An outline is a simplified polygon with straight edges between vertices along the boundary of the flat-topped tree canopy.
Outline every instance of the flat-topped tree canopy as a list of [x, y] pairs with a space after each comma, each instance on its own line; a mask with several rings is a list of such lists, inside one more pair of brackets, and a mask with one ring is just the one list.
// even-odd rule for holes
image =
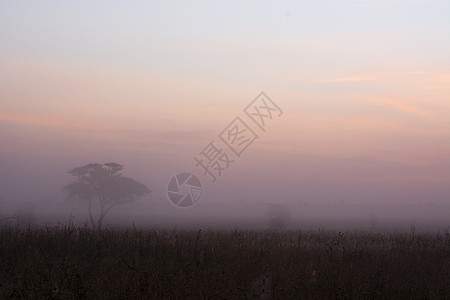
[[[147, 186], [133, 179], [124, 176], [120, 173], [123, 169], [123, 165], [115, 163], [90, 163], [83, 166], [73, 168], [67, 172], [75, 177], [75, 181], [66, 185], [63, 189], [69, 199], [80, 199], [88, 202], [89, 206], [89, 215], [92, 226], [101, 229], [103, 220], [108, 213], [115, 205], [133, 201], [147, 194], [151, 193]], [[92, 206], [94, 203], [98, 203], [100, 209], [100, 213], [98, 217], [96, 226], [93, 215]]]

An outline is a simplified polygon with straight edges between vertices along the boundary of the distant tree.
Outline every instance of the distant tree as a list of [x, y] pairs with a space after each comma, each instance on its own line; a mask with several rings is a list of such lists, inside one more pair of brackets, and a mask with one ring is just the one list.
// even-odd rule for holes
[[369, 218], [369, 222], [372, 227], [376, 227], [379, 222], [375, 215], [371, 214], [370, 214]]
[[36, 221], [35, 205], [31, 202], [27, 202], [25, 203], [24, 203], [15, 211], [14, 216], [17, 220], [17, 224], [23, 226], [28, 226], [33, 225]]
[[0, 223], [8, 220], [16, 218], [16, 216], [14, 215], [8, 215], [10, 216], [0, 218]]
[[[93, 228], [101, 229], [104, 219], [110, 210], [117, 205], [133, 201], [151, 192], [145, 185], [133, 179], [124, 176], [120, 173], [123, 169], [122, 165], [114, 163], [91, 163], [80, 167], [76, 167], [68, 171], [69, 174], [75, 177], [75, 181], [63, 187], [68, 199], [79, 199], [87, 202], [90, 221]], [[99, 213], [97, 218], [94, 219], [93, 206], [98, 204]]]
[[287, 206], [282, 204], [269, 203], [268, 207], [267, 208], [266, 215], [268, 218], [269, 224], [273, 229], [282, 230], [286, 228], [286, 227], [289, 223], [291, 219], [291, 214]]
[[25, 202], [27, 203], [23, 203], [13, 212], [15, 213], [5, 216], [7, 217], [0, 218], [0, 222], [6, 221], [8, 220], [15, 219], [17, 223], [17, 225], [24, 226], [29, 226], [34, 225], [36, 221], [35, 206], [33, 202]]

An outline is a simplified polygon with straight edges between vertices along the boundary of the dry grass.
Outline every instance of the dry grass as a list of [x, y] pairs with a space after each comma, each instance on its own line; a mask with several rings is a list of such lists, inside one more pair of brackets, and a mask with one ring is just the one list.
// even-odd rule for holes
[[290, 232], [255, 231], [223, 231], [141, 230], [136, 228], [127, 230], [107, 229], [100, 232], [67, 226], [53, 228], [27, 229], [3, 227], [0, 231], [0, 298], [41, 299], [208, 299], [435, 299], [448, 299], [450, 295], [450, 237], [448, 231], [435, 234], [377, 234], [324, 231]]

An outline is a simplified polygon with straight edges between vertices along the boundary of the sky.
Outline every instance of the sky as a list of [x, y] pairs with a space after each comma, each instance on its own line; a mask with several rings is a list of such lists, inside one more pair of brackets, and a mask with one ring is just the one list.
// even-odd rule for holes
[[[450, 60], [450, 1], [391, 0], [265, 1], [0, 1], [0, 198], [13, 201], [32, 201], [61, 193], [61, 187], [71, 181], [68, 170], [91, 162], [116, 162], [124, 165], [126, 175], [145, 183], [153, 192], [152, 197], [166, 201], [167, 185], [171, 177], [181, 172], [190, 172], [199, 178], [204, 189], [199, 205], [203, 202], [246, 200], [253, 201], [329, 203], [450, 203]], [[259, 136], [238, 158], [218, 136], [237, 116]], [[236, 161], [213, 182], [194, 161], [211, 141]], [[262, 91], [283, 111], [268, 120], [264, 132], [243, 111]]]

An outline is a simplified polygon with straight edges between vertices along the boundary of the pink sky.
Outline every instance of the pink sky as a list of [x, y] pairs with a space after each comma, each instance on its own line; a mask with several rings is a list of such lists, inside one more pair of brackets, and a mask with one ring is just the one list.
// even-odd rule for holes
[[[164, 196], [166, 182], [178, 171], [196, 172], [209, 191], [204, 202], [217, 199], [274, 197], [289, 201], [304, 199], [313, 202], [331, 202], [342, 199], [355, 202], [418, 202], [425, 201], [448, 202], [450, 195], [450, 64], [447, 53], [450, 23], [440, 12], [449, 6], [439, 1], [401, 1], [393, 5], [378, 5], [370, 1], [327, 1], [329, 9], [326, 14], [313, 4], [284, 2], [278, 6], [271, 2], [248, 2], [242, 7], [248, 14], [234, 10], [233, 6], [204, 4], [204, 15], [190, 7], [166, 6], [124, 8], [111, 6], [103, 16], [94, 17], [101, 3], [84, 12], [80, 7], [66, 8], [62, 5], [40, 8], [36, 11], [11, 4], [5, 5], [1, 31], [0, 74], [0, 195], [10, 198], [41, 197], [59, 192], [60, 185], [71, 179], [63, 174], [69, 168], [91, 162], [114, 161], [125, 165], [129, 176], [134, 176], [149, 186], [157, 196]], [[196, 166], [192, 158], [221, 132], [261, 92], [267, 93], [284, 111], [284, 115], [271, 123], [267, 132], [259, 132], [260, 137], [225, 175], [212, 185]], [[172, 23], [160, 16], [149, 22], [156, 11], [179, 20]], [[425, 32], [414, 23], [418, 17], [430, 29]], [[48, 23], [43, 22], [38, 10], [44, 10]], [[25, 192], [19, 187], [30, 182], [32, 187]], [[235, 20], [237, 24], [227, 24], [224, 20]], [[123, 21], [122, 27], [115, 21], [117, 17]], [[50, 26], [59, 21], [61, 28]]]

